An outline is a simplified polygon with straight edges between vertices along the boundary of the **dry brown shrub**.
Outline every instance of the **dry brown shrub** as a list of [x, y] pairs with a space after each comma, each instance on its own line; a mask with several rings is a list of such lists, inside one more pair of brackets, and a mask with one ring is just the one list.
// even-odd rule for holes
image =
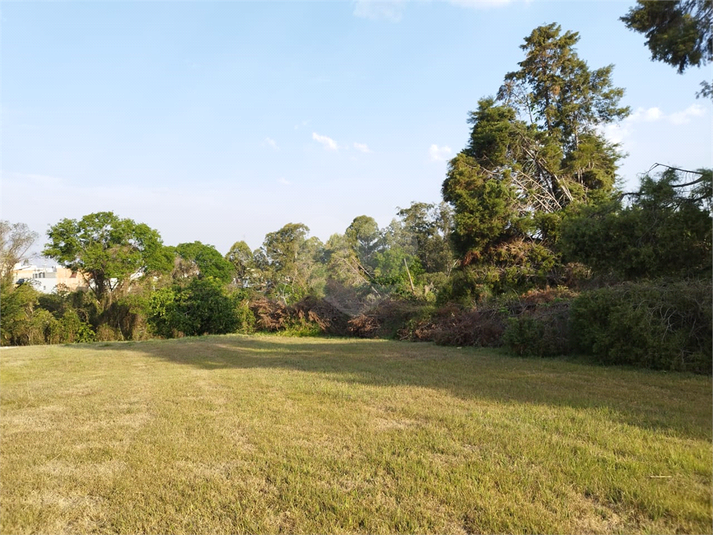
[[288, 317], [288, 308], [282, 303], [265, 298], [260, 298], [250, 302], [249, 308], [255, 317], [256, 321], [256, 329], [260, 331], [274, 332], [286, 328]]
[[402, 339], [408, 338], [403, 335], [404, 331], [410, 331], [409, 325], [423, 312], [423, 305], [402, 300], [394, 299], [385, 299], [368, 311], [349, 320], [349, 334], [356, 337], [365, 338], [389, 338], [396, 337]]
[[348, 328], [349, 316], [327, 301], [316, 297], [308, 296], [288, 309], [288, 313], [291, 318], [312, 323], [318, 326], [322, 333], [341, 336], [348, 334]]
[[435, 323], [432, 330], [432, 339], [436, 344], [443, 345], [468, 346], [496, 347], [501, 345], [501, 338], [506, 326], [506, 318], [502, 312], [493, 308], [481, 308], [470, 310], [462, 310], [459, 314], [455, 314], [450, 317], [444, 317]]

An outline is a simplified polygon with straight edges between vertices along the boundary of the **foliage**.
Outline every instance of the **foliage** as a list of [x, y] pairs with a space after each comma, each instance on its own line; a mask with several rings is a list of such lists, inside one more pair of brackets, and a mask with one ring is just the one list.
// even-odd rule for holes
[[255, 275], [255, 266], [253, 252], [245, 241], [240, 241], [233, 244], [224, 258], [233, 266], [233, 281], [238, 287], [245, 288], [256, 285], [253, 280]]
[[90, 287], [102, 307], [108, 307], [115, 293], [126, 292], [136, 278], [145, 275], [170, 271], [173, 261], [170, 250], [164, 247], [158, 232], [143, 224], [138, 224], [130, 219], [121, 219], [111, 212], [100, 212], [87, 215], [80, 220], [64, 219], [49, 229], [48, 234], [49, 240], [42, 254], [54, 259], [69, 269], [79, 272], [90, 282]]
[[522, 356], [549, 357], [569, 354], [571, 350], [570, 343], [569, 320], [569, 302], [565, 302], [552, 306], [541, 306], [533, 310], [508, 318], [508, 324], [503, 334], [502, 343], [517, 355]]
[[584, 353], [593, 355], [601, 362], [607, 364], [624, 364], [658, 369], [690, 371], [710, 374], [712, 364], [713, 324], [710, 281], [698, 281], [692, 280], [673, 282], [660, 280], [635, 283], [626, 283], [618, 286], [603, 288], [581, 294], [572, 304], [572, 333], [577, 348]]
[[205, 245], [199, 241], [189, 243], [182, 243], [175, 247], [176, 259], [173, 274], [174, 279], [183, 279], [192, 277], [205, 278], [210, 277], [227, 284], [233, 280], [233, 265], [227, 260], [211, 245]]
[[568, 258], [586, 264], [599, 274], [611, 274], [626, 280], [650, 277], [670, 276], [685, 277], [711, 277], [712, 223], [710, 210], [712, 175], [711, 170], [700, 170], [693, 181], [685, 182], [684, 174], [670, 167], [656, 178], [646, 175], [642, 179], [639, 191], [632, 195], [632, 203], [625, 207], [618, 202], [583, 207], [564, 222], [560, 247]]
[[0, 329], [2, 345], [28, 345], [33, 337], [29, 333], [33, 313], [38, 301], [39, 292], [33, 288], [31, 284], [21, 284], [15, 290], [8, 286], [4, 286], [0, 295]]
[[95, 340], [95, 335], [90, 324], [81, 318], [76, 310], [66, 305], [64, 296], [52, 296], [42, 295], [29, 284], [23, 284], [14, 289], [5, 287], [0, 298], [0, 315], [2, 319], [0, 326], [1, 345], [25, 345], [88, 342]]
[[69, 310], [64, 313], [59, 321], [60, 323], [59, 329], [62, 334], [61, 341], [67, 343], [85, 343], [94, 341], [96, 336], [90, 325], [85, 321], [83, 321], [75, 310]]
[[16, 264], [21, 261], [27, 252], [37, 239], [38, 237], [37, 233], [31, 231], [27, 225], [23, 223], [11, 223], [5, 220], [0, 220], [0, 284], [4, 285], [8, 285], [12, 283], [13, 269]]
[[236, 298], [227, 295], [218, 281], [209, 278], [205, 279], [194, 278], [186, 285], [175, 284], [171, 287], [162, 288], [152, 293], [148, 305], [148, 322], [154, 333], [168, 338], [178, 336], [193, 336], [207, 334], [221, 334], [235, 332], [240, 326], [240, 319], [247, 319], [244, 314], [238, 315], [238, 303]]
[[[628, 28], [645, 35], [646, 44], [652, 55], [652, 60], [661, 61], [673, 66], [681, 73], [691, 66], [699, 67], [707, 64], [713, 60], [713, 8], [710, 0], [683, 0], [653, 1], [637, 0], [637, 5], [631, 8], [627, 14], [621, 18]], [[704, 81], [699, 96], [713, 97], [713, 89], [709, 81]]]
[[371, 217], [363, 215], [355, 218], [345, 232], [345, 237], [355, 256], [358, 262], [359, 268], [365, 272], [368, 276], [372, 274], [375, 268], [375, 254], [383, 249], [383, 244], [382, 233], [379, 228], [377, 222]]
[[269, 296], [278, 298], [285, 304], [293, 304], [323, 286], [326, 278], [321, 261], [324, 254], [324, 246], [317, 237], [308, 238], [309, 228], [302, 224], [289, 223], [277, 231], [266, 235], [262, 248], [254, 253], [254, 264], [257, 270], [261, 272], [260, 290]]
[[438, 205], [418, 202], [413, 202], [409, 208], [399, 209], [398, 214], [400, 220], [401, 230], [410, 246], [410, 251], [418, 260], [425, 273], [444, 273], [449, 276], [454, 263], [454, 259], [450, 239], [452, 228], [453, 213], [449, 205], [443, 202]]
[[611, 81], [612, 65], [592, 71], [577, 55], [574, 46], [579, 38], [576, 32], [562, 32], [559, 26], [552, 24], [534, 29], [521, 48], [527, 53], [518, 70], [507, 74], [496, 98], [481, 98], [477, 111], [471, 112], [469, 122], [473, 125], [468, 146], [450, 162], [442, 190], [444, 198], [454, 209], [453, 245], [464, 269], [473, 264], [476, 281], [495, 294], [511, 289], [522, 291], [534, 286], [557, 283], [562, 264], [555, 250], [559, 224], [566, 208], [580, 203], [600, 201], [610, 196], [615, 182], [616, 163], [620, 157], [615, 147], [599, 133], [601, 126], [625, 118], [630, 109], [618, 106], [624, 90], [613, 87]]

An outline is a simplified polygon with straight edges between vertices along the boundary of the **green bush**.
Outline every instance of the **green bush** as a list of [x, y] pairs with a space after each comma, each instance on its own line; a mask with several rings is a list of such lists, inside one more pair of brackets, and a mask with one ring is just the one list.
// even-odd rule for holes
[[33, 332], [34, 326], [30, 324], [40, 294], [29, 284], [23, 284], [14, 289], [11, 285], [2, 286], [2, 295], [0, 295], [0, 338], [3, 345], [27, 345], [37, 338], [37, 333]]
[[676, 282], [658, 281], [624, 284], [583, 293], [573, 303], [571, 316], [573, 341], [580, 351], [594, 356], [602, 363], [631, 365], [657, 369], [690, 371], [698, 373], [711, 373], [713, 334], [711, 306], [711, 281], [689, 280]]
[[250, 334], [255, 332], [256, 319], [250, 307], [249, 299], [244, 298], [240, 295], [234, 295], [232, 298], [235, 304], [235, 310], [238, 326], [236, 330], [244, 334]]
[[73, 310], [67, 310], [58, 323], [60, 329], [61, 335], [60, 341], [66, 343], [82, 343], [91, 342], [96, 339], [96, 335], [89, 324], [81, 320], [78, 313]]
[[[213, 279], [200, 279], [194, 278], [185, 286], [177, 285], [155, 291], [149, 299], [147, 321], [152, 330], [157, 334], [164, 337], [189, 336], [208, 334], [223, 334], [237, 331], [240, 326], [241, 317], [238, 313], [239, 303], [236, 298], [226, 295], [221, 284]], [[242, 317], [249, 320], [243, 310]]]
[[533, 313], [524, 313], [518, 316], [508, 318], [508, 325], [503, 334], [502, 342], [514, 353], [521, 356], [531, 356], [542, 357], [564, 355], [570, 353], [570, 345], [568, 324], [569, 316], [568, 303], [563, 303], [558, 306], [551, 306], [543, 305]]

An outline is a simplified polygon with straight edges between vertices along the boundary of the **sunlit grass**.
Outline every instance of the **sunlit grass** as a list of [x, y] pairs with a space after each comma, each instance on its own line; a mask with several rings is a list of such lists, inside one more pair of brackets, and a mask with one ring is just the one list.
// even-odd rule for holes
[[227, 336], [166, 341], [16, 348], [0, 351], [1, 441], [0, 445], [1, 533], [320, 533], [369, 532], [497, 533], [711, 533], [712, 436], [711, 379], [707, 377], [591, 366], [558, 360], [524, 360], [488, 351], [396, 342]]

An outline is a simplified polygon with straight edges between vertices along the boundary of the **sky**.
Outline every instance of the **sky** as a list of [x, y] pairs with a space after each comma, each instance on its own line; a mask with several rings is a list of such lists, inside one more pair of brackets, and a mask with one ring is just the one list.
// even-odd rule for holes
[[712, 101], [695, 98], [701, 80], [711, 77], [711, 69], [691, 69], [682, 75], [666, 64], [652, 62], [643, 36], [627, 29], [619, 19], [636, 2], [612, 0], [475, 0], [378, 2], [326, 0], [322, 1], [163, 1], [3, 2], [0, 8], [0, 218], [25, 223], [40, 235], [36, 251], [46, 242], [46, 231], [63, 218], [78, 219], [93, 212], [110, 211], [157, 229], [168, 246], [198, 240], [226, 253], [234, 242], [244, 239], [254, 250], [266, 236], [289, 222], [306, 224], [322, 241], [342, 231], [359, 215], [371, 215], [383, 228], [410, 202], [439, 202], [448, 160], [465, 147], [469, 134], [468, 115], [481, 98], [494, 95], [508, 72], [516, 70], [524, 55], [519, 46], [535, 27], [554, 22], [581, 35], [577, 53], [594, 69], [614, 63], [613, 83], [627, 90], [621, 104], [630, 106], [633, 114], [621, 123], [607, 127], [604, 133], [628, 155], [620, 164], [621, 187], [629, 192], [637, 187], [638, 177], [656, 162], [691, 169], [713, 166]]

